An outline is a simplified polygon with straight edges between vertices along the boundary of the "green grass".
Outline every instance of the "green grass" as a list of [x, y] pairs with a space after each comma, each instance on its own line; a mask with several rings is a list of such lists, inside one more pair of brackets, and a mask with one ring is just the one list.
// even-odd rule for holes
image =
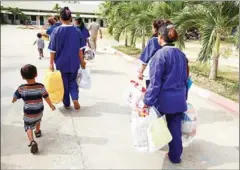
[[133, 47], [118, 46], [116, 46], [112, 47], [130, 56], [137, 57], [140, 55], [141, 51], [140, 49]]
[[196, 63], [191, 63], [189, 64], [192, 77], [193, 80], [195, 84], [203, 88], [208, 89], [213, 92], [230, 99], [236, 102], [239, 102], [239, 73], [235, 71], [220, 71], [219, 70], [217, 79], [215, 81], [211, 80], [208, 79], [209, 74], [210, 70], [210, 66], [206, 64], [203, 64], [195, 62]]
[[[196, 62], [190, 62], [189, 64], [190, 68], [191, 76], [195, 84], [198, 86], [209, 90], [220, 95], [230, 99], [236, 102], [239, 102], [239, 73], [236, 71], [232, 71], [229, 69], [223, 71], [219, 71], [218, 74], [218, 78], [214, 81], [209, 79], [210, 66], [207, 64], [203, 64]], [[126, 54], [134, 57], [138, 57], [140, 55], [141, 51], [140, 49], [129, 47], [122, 46], [118, 46], [116, 47], [112, 47]]]

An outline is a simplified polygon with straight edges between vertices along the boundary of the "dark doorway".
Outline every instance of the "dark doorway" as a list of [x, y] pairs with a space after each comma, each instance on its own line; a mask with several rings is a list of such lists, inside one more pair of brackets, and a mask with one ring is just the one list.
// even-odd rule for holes
[[44, 17], [42, 16], [40, 16], [40, 25], [44, 25]]

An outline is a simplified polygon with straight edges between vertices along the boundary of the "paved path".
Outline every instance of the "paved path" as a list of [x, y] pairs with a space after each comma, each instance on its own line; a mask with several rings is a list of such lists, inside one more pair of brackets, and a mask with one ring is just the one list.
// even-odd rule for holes
[[95, 61], [88, 63], [88, 67], [92, 70], [92, 89], [88, 91], [80, 90], [80, 101], [83, 109], [78, 113], [74, 111], [66, 112], [61, 105], [57, 105], [57, 109], [54, 113], [46, 106], [43, 123], [42, 122], [43, 137], [37, 140], [39, 144], [40, 150], [39, 154], [34, 156], [30, 154], [26, 135], [24, 132], [22, 118], [22, 102], [20, 101], [13, 105], [11, 103], [12, 94], [19, 84], [24, 83], [20, 75], [19, 69], [23, 64], [30, 63], [35, 64], [38, 68], [38, 81], [43, 81], [44, 73], [48, 66], [48, 52], [45, 50], [46, 59], [39, 62], [36, 47], [32, 46], [36, 34], [36, 30], [22, 30], [7, 26], [2, 26], [1, 47], [1, 131], [2, 138], [1, 143], [1, 163], [2, 169], [24, 169], [28, 168], [37, 169], [134, 169], [184, 169], [188, 168], [195, 169], [238, 169], [239, 165], [239, 118], [228, 111], [208, 101], [205, 101], [194, 94], [190, 92], [190, 102], [198, 109], [199, 117], [199, 124], [197, 136], [195, 140], [189, 147], [184, 150], [182, 165], [174, 166], [164, 157], [166, 149], [153, 154], [139, 153], [132, 147], [132, 143], [130, 129], [130, 109], [125, 106], [122, 102], [122, 93], [129, 80], [136, 77], [136, 65], [112, 54], [110, 50], [104, 50], [103, 44], [110, 43], [103, 40], [99, 42], [100, 46], [100, 50]]

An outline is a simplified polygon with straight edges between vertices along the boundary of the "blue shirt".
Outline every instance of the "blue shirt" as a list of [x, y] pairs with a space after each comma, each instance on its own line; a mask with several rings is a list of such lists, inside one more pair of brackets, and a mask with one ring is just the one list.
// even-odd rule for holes
[[56, 25], [54, 25], [50, 26], [46, 31], [46, 35], [47, 33], [50, 37], [53, 31], [55, 27], [56, 29]]
[[56, 28], [57, 27], [62, 25], [61, 22], [56, 22], [58, 23], [55, 23]]
[[90, 34], [88, 30], [85, 26], [84, 26], [81, 30], [79, 26], [76, 27], [81, 31], [83, 38], [85, 42], [84, 43], [86, 47], [87, 43], [87, 40], [90, 36]]
[[152, 37], [149, 41], [147, 45], [143, 51], [139, 58], [143, 63], [147, 65], [147, 64], [153, 56], [161, 47], [158, 42], [158, 38], [156, 37]]
[[155, 106], [160, 113], [171, 114], [181, 112], [185, 112], [187, 109], [186, 99], [187, 87], [187, 59], [185, 55], [182, 51], [177, 48], [173, 46], [165, 46], [156, 52], [151, 61], [150, 66], [150, 84], [145, 95], [144, 99], [144, 103], [149, 106]]
[[71, 25], [61, 25], [53, 30], [49, 44], [49, 50], [52, 52], [56, 53], [55, 58], [54, 60], [56, 65], [56, 69], [59, 70], [64, 73], [76, 73], [80, 67], [80, 63], [79, 50], [82, 50], [84, 46], [82, 34], [81, 34], [80, 30], [75, 27]]

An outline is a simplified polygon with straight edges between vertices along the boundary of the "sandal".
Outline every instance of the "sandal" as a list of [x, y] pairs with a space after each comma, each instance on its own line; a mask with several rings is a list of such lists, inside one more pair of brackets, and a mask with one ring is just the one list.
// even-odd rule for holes
[[41, 137], [41, 130], [38, 131], [40, 132], [36, 132], [35, 130], [34, 134], [35, 132], [35, 137], [37, 138]]
[[33, 154], [38, 152], [38, 145], [35, 141], [31, 141], [31, 142], [28, 146], [32, 148], [30, 150], [31, 152]]

